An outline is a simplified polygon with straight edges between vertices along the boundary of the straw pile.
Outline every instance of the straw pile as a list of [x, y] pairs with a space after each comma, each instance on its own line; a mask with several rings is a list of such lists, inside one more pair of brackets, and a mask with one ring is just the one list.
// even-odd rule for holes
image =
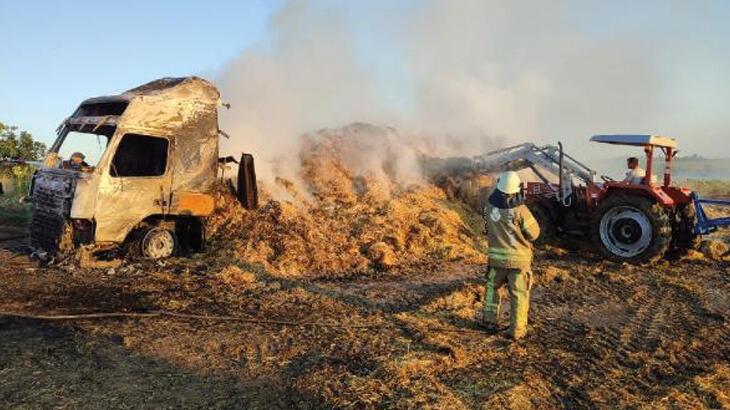
[[[257, 211], [247, 211], [237, 206], [234, 198], [224, 193], [219, 194], [218, 210], [209, 223], [208, 232], [219, 255], [261, 265], [270, 272], [294, 276], [342, 275], [370, 271], [387, 271], [413, 269], [420, 265], [459, 260], [471, 263], [484, 262], [484, 242], [477, 213], [453, 193], [460, 193], [467, 201], [475, 201], [475, 184], [489, 185], [490, 179], [465, 177], [441, 179], [441, 187], [423, 180], [402, 182], [409, 176], [413, 178], [412, 164], [402, 164], [404, 147], [393, 141], [397, 135], [391, 130], [360, 124], [335, 130], [323, 130], [306, 137], [300, 153], [301, 181], [297, 184], [281, 178], [276, 179], [274, 186], [263, 187], [265, 201]], [[290, 200], [273, 200], [270, 193], [275, 190], [287, 192]]]

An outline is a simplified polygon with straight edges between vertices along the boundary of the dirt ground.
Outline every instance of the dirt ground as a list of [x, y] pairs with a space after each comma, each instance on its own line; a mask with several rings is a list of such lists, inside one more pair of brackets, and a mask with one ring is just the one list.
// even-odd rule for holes
[[481, 332], [473, 316], [480, 310], [483, 287], [482, 267], [452, 262], [404, 273], [386, 273], [310, 279], [288, 279], [231, 259], [182, 258], [158, 263], [133, 262], [114, 269], [82, 269], [71, 266], [40, 268], [23, 253], [24, 239], [0, 241], [0, 310], [37, 313], [134, 312], [157, 310], [324, 324], [333, 326], [299, 326], [161, 317], [52, 322], [0, 317], [0, 408], [79, 408], [102, 409], [151, 408], [700, 408], [730, 408], [730, 273], [728, 263], [695, 258], [643, 267], [614, 264], [583, 254], [553, 249], [538, 253], [529, 337], [519, 343]]

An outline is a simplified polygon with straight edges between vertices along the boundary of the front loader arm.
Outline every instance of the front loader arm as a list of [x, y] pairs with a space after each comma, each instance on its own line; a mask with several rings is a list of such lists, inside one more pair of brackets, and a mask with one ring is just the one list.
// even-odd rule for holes
[[556, 197], [568, 207], [575, 178], [586, 184], [593, 184], [595, 172], [562, 151], [561, 147], [549, 145], [540, 146], [530, 143], [521, 144], [490, 152], [484, 155], [478, 156], [472, 158], [475, 168], [478, 172], [491, 173], [509, 171], [518, 171], [530, 168], [550, 189], [554, 188], [548, 181], [558, 181], [561, 188], [559, 193], [556, 188]]

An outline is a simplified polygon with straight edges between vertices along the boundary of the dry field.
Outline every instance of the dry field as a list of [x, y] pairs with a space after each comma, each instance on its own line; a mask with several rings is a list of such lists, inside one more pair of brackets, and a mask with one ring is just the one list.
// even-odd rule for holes
[[294, 279], [273, 275], [242, 263], [218, 260], [177, 259], [163, 263], [132, 263], [116, 269], [86, 270], [72, 267], [40, 268], [12, 250], [1, 251], [0, 310], [45, 313], [170, 311], [299, 323], [303, 325], [157, 317], [58, 322], [3, 318], [0, 324], [0, 401], [4, 408], [550, 408], [728, 408], [730, 404], [730, 274], [727, 263], [696, 259], [647, 267], [623, 266], [556, 250], [541, 251], [536, 269], [539, 281], [533, 292], [530, 336], [523, 342], [511, 343], [502, 336], [481, 333], [473, 316], [481, 308], [482, 266], [449, 263], [432, 270], [335, 278]]
[[[39, 314], [81, 314], [93, 312], [164, 312], [147, 316], [48, 321], [0, 315], [0, 408], [120, 409], [155, 408], [513, 408], [730, 408], [730, 266], [727, 258], [710, 259], [697, 252], [681, 260], [642, 267], [607, 262], [580, 247], [543, 249], [537, 252], [529, 337], [517, 343], [481, 330], [475, 317], [481, 309], [484, 277], [483, 246], [478, 219], [470, 209], [482, 194], [478, 178], [451, 178], [434, 185], [401, 190], [350, 174], [338, 161], [311, 161], [305, 171], [316, 198], [306, 198], [285, 180], [279, 183], [299, 204], [269, 202], [255, 213], [236, 209], [225, 196], [220, 197], [218, 214], [210, 220], [211, 243], [207, 254], [161, 261], [130, 260], [115, 268], [84, 269], [70, 261], [44, 268], [27, 257], [21, 208], [0, 224], [0, 311]], [[337, 144], [325, 146], [328, 158]], [[317, 156], [321, 145], [309, 148]]]

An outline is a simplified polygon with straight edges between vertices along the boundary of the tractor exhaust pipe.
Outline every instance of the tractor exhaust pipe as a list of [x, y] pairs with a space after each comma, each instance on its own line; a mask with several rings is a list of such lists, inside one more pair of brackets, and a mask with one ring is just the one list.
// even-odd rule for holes
[[[562, 142], [558, 142], [559, 152], [559, 192], [560, 194], [559, 201], [562, 205], [566, 207], [570, 207], [572, 203], [572, 185], [566, 185], [564, 179], [565, 172], [564, 171], [564, 155]], [[569, 181], [569, 184], [572, 184], [572, 177]]]
[[564, 155], [562, 142], [558, 142], [559, 152], [559, 185], [560, 201], [563, 202], [563, 168]]

